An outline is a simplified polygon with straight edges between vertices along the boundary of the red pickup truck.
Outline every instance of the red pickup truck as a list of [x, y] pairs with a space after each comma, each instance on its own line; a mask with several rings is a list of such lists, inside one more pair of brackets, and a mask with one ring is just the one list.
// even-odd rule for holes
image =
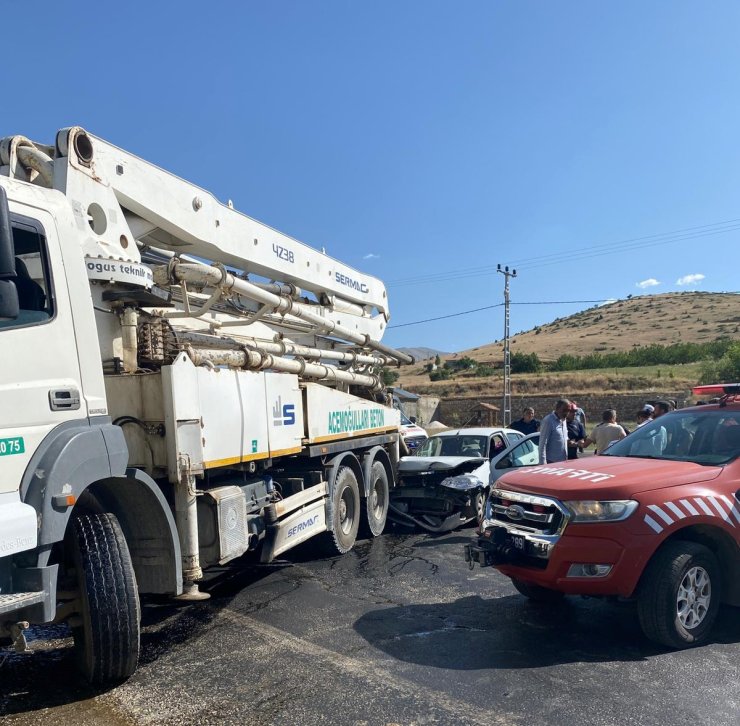
[[492, 489], [478, 535], [464, 550], [469, 567], [492, 565], [510, 578], [519, 592], [534, 600], [551, 601], [568, 594], [636, 599], [641, 628], [650, 639], [678, 649], [701, 643], [708, 637], [721, 602], [740, 606], [740, 384], [700, 389], [706, 393], [718, 389], [724, 394], [720, 403], [680, 409], [648, 422], [598, 456], [554, 464], [523, 467], [505, 474]]

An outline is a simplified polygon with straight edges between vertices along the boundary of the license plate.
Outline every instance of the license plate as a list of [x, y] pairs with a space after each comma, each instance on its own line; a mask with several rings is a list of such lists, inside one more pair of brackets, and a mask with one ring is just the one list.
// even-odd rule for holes
[[524, 552], [526, 548], [526, 542], [523, 536], [515, 535], [511, 535], [512, 544], [515, 549], [519, 551]]

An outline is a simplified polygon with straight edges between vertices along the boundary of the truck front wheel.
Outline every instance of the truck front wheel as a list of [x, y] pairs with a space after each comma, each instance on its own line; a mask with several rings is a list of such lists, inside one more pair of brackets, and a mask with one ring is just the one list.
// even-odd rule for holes
[[79, 514], [73, 522], [69, 540], [71, 560], [74, 567], [78, 589], [79, 614], [71, 623], [75, 650], [79, 667], [87, 679], [94, 685], [121, 681], [131, 676], [137, 667], [140, 645], [140, 607], [134, 570], [126, 541], [115, 516], [109, 513]]
[[638, 595], [638, 611], [640, 623], [644, 633], [649, 639], [674, 648], [684, 648], [699, 644], [705, 640], [717, 616], [721, 597], [721, 579], [719, 567], [715, 556], [706, 546], [692, 542], [667, 542], [655, 555], [644, 572]]
[[561, 601], [564, 597], [564, 593], [537, 585], [528, 583], [517, 579], [512, 578], [512, 583], [518, 592], [534, 602], [545, 603], [556, 603]]

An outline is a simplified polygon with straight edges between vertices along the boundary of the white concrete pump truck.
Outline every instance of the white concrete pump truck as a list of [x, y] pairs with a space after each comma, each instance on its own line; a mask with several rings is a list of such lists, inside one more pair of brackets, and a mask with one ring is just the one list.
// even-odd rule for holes
[[136, 668], [140, 644], [140, 593], [160, 593], [191, 600], [208, 596], [197, 588], [203, 569], [251, 552], [265, 563], [317, 534], [332, 554], [350, 551], [361, 525], [370, 536], [382, 533], [399, 453], [399, 415], [385, 396], [378, 370], [412, 360], [380, 342], [390, 316], [384, 284], [218, 202], [211, 194], [74, 126], [60, 131], [50, 147], [17, 135], [0, 140], [0, 637], [24, 650], [28, 623], [69, 622], [81, 671], [95, 684], [126, 679]]

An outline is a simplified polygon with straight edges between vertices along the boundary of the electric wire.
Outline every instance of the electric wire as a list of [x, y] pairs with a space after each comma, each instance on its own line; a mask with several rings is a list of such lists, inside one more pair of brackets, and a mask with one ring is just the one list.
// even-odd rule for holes
[[[411, 326], [470, 314], [486, 310], [503, 307], [505, 303], [499, 303], [491, 305], [454, 313], [411, 322], [388, 326], [388, 330], [398, 328]], [[598, 300], [583, 300], [561, 301], [532, 301], [510, 302], [510, 305], [544, 305], [567, 304], [602, 303], [607, 302], [611, 299], [600, 299]]]
[[[604, 243], [568, 251], [550, 253], [533, 257], [515, 259], [509, 262], [509, 266], [515, 266], [519, 269], [534, 269], [577, 260], [622, 253], [626, 251], [669, 244], [718, 235], [740, 230], [740, 218], [710, 224], [680, 229], [669, 232], [630, 238], [621, 241]], [[438, 282], [495, 274], [497, 266], [488, 265], [398, 279], [388, 282], [388, 287], [395, 287]]]

